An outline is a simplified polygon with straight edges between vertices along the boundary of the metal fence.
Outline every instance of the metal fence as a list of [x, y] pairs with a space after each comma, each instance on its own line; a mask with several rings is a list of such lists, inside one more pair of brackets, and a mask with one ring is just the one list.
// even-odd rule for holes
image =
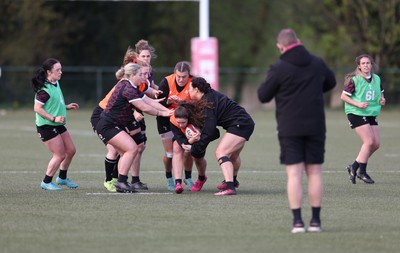
[[[63, 66], [63, 74], [60, 82], [67, 102], [77, 102], [83, 107], [92, 107], [99, 102], [110, 89], [115, 85], [116, 81], [115, 73], [119, 67], [82, 66], [82, 67]], [[220, 68], [219, 85], [220, 91], [226, 94], [234, 99], [250, 108], [254, 108], [260, 105], [256, 96], [256, 91], [259, 84], [265, 77], [267, 68]], [[28, 66], [2, 66], [0, 69], [0, 107], [17, 108], [32, 106], [34, 95], [31, 86], [31, 79], [36, 71], [36, 67]], [[385, 95], [389, 104], [400, 104], [400, 69], [381, 69], [380, 74], [385, 90]], [[173, 67], [159, 67], [154, 69], [154, 79], [157, 84], [163, 77], [168, 75], [173, 72]], [[347, 69], [336, 69], [335, 72], [337, 77], [338, 85], [337, 89], [340, 93], [344, 74], [352, 70]]]

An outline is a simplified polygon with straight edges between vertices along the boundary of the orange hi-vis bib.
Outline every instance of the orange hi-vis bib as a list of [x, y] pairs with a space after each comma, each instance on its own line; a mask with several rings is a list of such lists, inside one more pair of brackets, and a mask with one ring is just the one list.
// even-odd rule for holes
[[[166, 77], [165, 77], [168, 83], [169, 88], [169, 92], [168, 97], [174, 96], [175, 95], [179, 97], [179, 98], [183, 100], [188, 101], [190, 100], [189, 91], [189, 85], [191, 81], [191, 78], [189, 77], [185, 85], [184, 89], [180, 92], [177, 90], [176, 85], [177, 87], [176, 80], [176, 74], [172, 74]], [[174, 109], [178, 106], [174, 104], [173, 104], [168, 107], [170, 109]]]

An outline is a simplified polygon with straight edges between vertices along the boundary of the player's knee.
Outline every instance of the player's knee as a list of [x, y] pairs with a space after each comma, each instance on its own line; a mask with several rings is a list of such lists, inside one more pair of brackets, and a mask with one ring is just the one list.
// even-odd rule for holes
[[138, 153], [141, 154], [143, 153], [146, 147], [145, 143], [144, 142], [138, 145]]
[[172, 152], [165, 152], [165, 156], [168, 158], [171, 158], [172, 160], [173, 154]]
[[223, 156], [219, 158], [218, 157], [218, 161], [219, 165], [221, 165], [226, 162], [230, 162], [230, 160], [228, 156]]
[[172, 131], [168, 131], [168, 132], [161, 134], [160, 135], [160, 136], [163, 141], [166, 140], [172, 140], [174, 136]]

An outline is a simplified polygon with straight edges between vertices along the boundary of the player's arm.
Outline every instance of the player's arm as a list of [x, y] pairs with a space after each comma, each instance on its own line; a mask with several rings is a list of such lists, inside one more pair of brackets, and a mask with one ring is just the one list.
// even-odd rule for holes
[[272, 65], [268, 72], [266, 78], [261, 84], [258, 89], [258, 97], [260, 102], [265, 103], [271, 101], [277, 92], [279, 87], [278, 75], [275, 73], [274, 68]]
[[386, 104], [386, 100], [384, 94], [384, 89], [382, 85], [382, 82], [380, 86], [381, 91], [381, 95], [380, 102], [381, 105], [385, 105]]
[[180, 128], [175, 125], [171, 123], [171, 131], [173, 132], [174, 136], [174, 138], [178, 143], [181, 147], [184, 144], [189, 144], [188, 140], [184, 134], [181, 130]]
[[207, 120], [206, 120], [204, 125], [201, 131], [200, 139], [192, 144], [191, 151], [192, 156], [196, 157], [197, 158], [201, 158], [201, 155], [204, 154], [208, 145], [211, 141], [215, 140], [216, 132], [215, 133], [216, 125], [217, 121], [212, 109], [206, 109], [205, 111]]
[[[158, 87], [159, 89], [157, 90], [162, 92], [163, 93], [159, 94], [158, 98], [163, 98], [167, 98], [169, 94], [169, 87], [168, 82], [166, 78], [163, 78]], [[167, 100], [168, 99], [166, 99], [160, 103], [166, 107], [168, 107]]]
[[[164, 107], [161, 107], [160, 109], [144, 101], [142, 100], [144, 99], [136, 99], [129, 102], [136, 108], [150, 115], [157, 116], [170, 117], [173, 113], [174, 112]], [[154, 103], [161, 106], [163, 106], [158, 103]], [[148, 99], [152, 100], [149, 98], [148, 98]], [[143, 96], [146, 97], [148, 96]]]
[[35, 98], [34, 109], [35, 113], [39, 114], [42, 117], [50, 121], [60, 123], [64, 122], [65, 119], [64, 116], [60, 116], [54, 115], [54, 116], [48, 113], [43, 107], [50, 97], [48, 93], [46, 91], [42, 90], [37, 93]]
[[340, 98], [341, 98], [342, 101], [351, 105], [361, 108], [367, 108], [369, 104], [368, 102], [358, 102], [351, 98], [352, 95], [355, 91], [355, 85], [353, 80], [351, 78], [349, 82], [346, 86], [345, 86]]
[[325, 92], [329, 91], [335, 87], [336, 85], [336, 79], [334, 74], [333, 71], [328, 68], [325, 63], [321, 60], [323, 65], [323, 67], [325, 70], [325, 78], [323, 86], [323, 92]]

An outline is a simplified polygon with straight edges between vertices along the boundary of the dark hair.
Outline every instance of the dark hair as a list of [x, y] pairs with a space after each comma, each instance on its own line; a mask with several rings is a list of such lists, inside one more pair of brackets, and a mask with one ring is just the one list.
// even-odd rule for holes
[[212, 104], [211, 103], [206, 101], [207, 100], [201, 100], [197, 101], [184, 101], [180, 102], [180, 105], [175, 109], [174, 114], [175, 118], [183, 118], [188, 119], [188, 124], [191, 124], [199, 128], [202, 128], [204, 124], [206, 117], [205, 113], [204, 115], [204, 110], [208, 108], [212, 108]]
[[123, 62], [123, 66], [129, 63], [136, 63], [137, 61], [138, 55], [135, 50], [134, 48], [133, 50], [133, 48], [129, 46], [124, 56]]
[[35, 92], [36, 92], [44, 87], [45, 82], [47, 79], [47, 71], [52, 69], [55, 64], [60, 62], [58, 60], [53, 58], [48, 58], [50, 59], [45, 60], [42, 65], [37, 71], [35, 75], [31, 80], [31, 85], [34, 91]]
[[358, 74], [361, 74], [361, 71], [358, 66], [360, 65], [360, 62], [362, 58], [367, 58], [370, 60], [371, 64], [371, 74], [375, 73], [377, 70], [377, 66], [372, 56], [371, 56], [367, 54], [361, 54], [355, 58], [355, 62], [357, 65], [355, 70], [345, 75], [345, 78], [344, 85], [347, 85], [351, 78], [352, 78]]
[[135, 50], [137, 54], [141, 54], [139, 53], [143, 50], [148, 50], [150, 52], [151, 56], [152, 60], [153, 59], [157, 58], [157, 55], [155, 53], [156, 50], [149, 44], [147, 40], [141, 39], [135, 45]]
[[177, 63], [174, 68], [174, 74], [177, 71], [184, 72], [188, 72], [189, 76], [191, 76], [191, 66], [189, 62], [185, 61], [181, 61]]
[[197, 88], [200, 92], [204, 93], [208, 93], [211, 89], [211, 85], [208, 83], [207, 82], [204, 78], [200, 77], [196, 77], [191, 80], [191, 84], [193, 88]]

